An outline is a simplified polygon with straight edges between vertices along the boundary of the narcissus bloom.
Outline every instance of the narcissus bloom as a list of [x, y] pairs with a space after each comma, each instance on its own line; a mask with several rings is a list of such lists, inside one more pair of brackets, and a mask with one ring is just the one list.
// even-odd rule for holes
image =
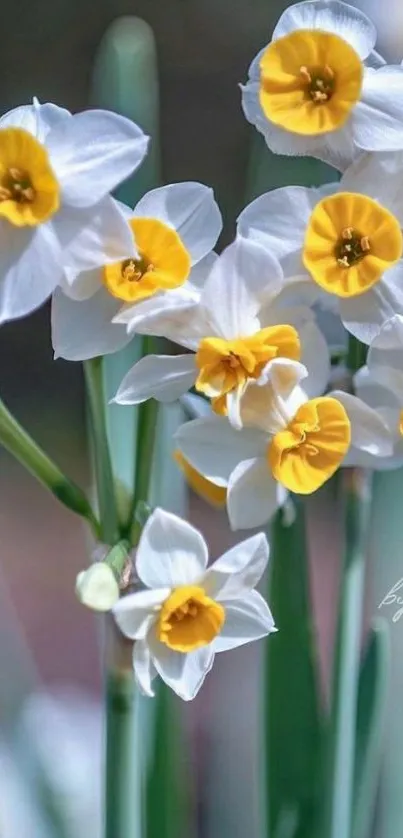
[[263, 533], [254, 536], [231, 549], [208, 568], [208, 549], [203, 537], [196, 529], [178, 517], [157, 508], [147, 521], [141, 536], [136, 556], [136, 573], [146, 589], [125, 596], [114, 606], [113, 613], [121, 631], [134, 641], [133, 660], [135, 676], [142, 691], [149, 696], [153, 696], [152, 681], [157, 674], [184, 700], [194, 699], [211, 667], [216, 653], [232, 649], [263, 637], [276, 630], [271, 613], [264, 599], [254, 589], [265, 569], [269, 554], [268, 543]]
[[175, 400], [194, 385], [199, 392], [209, 397], [216, 412], [229, 415], [236, 424], [239, 400], [248, 379], [258, 379], [267, 362], [277, 357], [303, 360], [311, 374], [308, 385], [318, 395], [326, 386], [329, 373], [329, 359], [326, 343], [314, 321], [312, 313], [307, 306], [293, 305], [292, 300], [284, 287], [282, 270], [277, 260], [256, 243], [238, 239], [216, 259], [201, 291], [198, 304], [153, 314], [142, 322], [140, 331], [163, 335], [191, 350], [194, 354], [170, 356], [147, 356], [137, 363], [124, 379], [116, 396], [116, 401], [121, 404], [138, 403], [152, 397], [164, 401]]
[[0, 118], [0, 322], [23, 316], [42, 304], [58, 284], [63, 282], [66, 270], [83, 270], [105, 261], [113, 261], [127, 253], [131, 246], [131, 240], [124, 217], [108, 193], [138, 167], [146, 154], [148, 140], [139, 127], [126, 118], [101, 110], [89, 111], [72, 116], [68, 111], [51, 104], [40, 105], [35, 99], [33, 105], [16, 108]]
[[245, 116], [263, 135], [269, 148], [280, 154], [316, 156], [343, 171], [360, 150], [390, 150], [403, 148], [401, 127], [403, 116], [403, 73], [399, 66], [381, 66], [386, 63], [374, 50], [377, 34], [373, 23], [359, 10], [339, 0], [310, 0], [289, 6], [284, 12], [275, 28], [271, 43], [259, 53], [250, 66], [248, 83], [242, 89], [242, 103]]
[[346, 329], [365, 343], [369, 343], [377, 333], [383, 322], [397, 312], [403, 312], [403, 239], [401, 229], [403, 225], [403, 157], [398, 152], [379, 155], [364, 155], [347, 169], [339, 183], [318, 189], [307, 189], [303, 187], [285, 187], [266, 194], [257, 199], [242, 212], [238, 220], [238, 227], [240, 234], [265, 246], [283, 262], [286, 271], [295, 272], [302, 263], [314, 282], [318, 293], [330, 294], [338, 303], [339, 312]]
[[[54, 295], [52, 310], [52, 339], [56, 355], [71, 360], [80, 360], [117, 351], [130, 341], [136, 328], [149, 313], [150, 303], [153, 311], [170, 309], [176, 299], [175, 292], [180, 290], [181, 304], [196, 302], [198, 298], [197, 286], [202, 281], [209, 264], [209, 255], [215, 245], [222, 228], [221, 215], [211, 189], [199, 183], [185, 182], [161, 187], [147, 193], [132, 210], [119, 203], [126, 217], [130, 246], [119, 260], [88, 271], [69, 273], [64, 288]], [[119, 311], [121, 315], [118, 322], [112, 322]], [[131, 325], [130, 331], [125, 327], [128, 319]]]
[[306, 371], [302, 365], [292, 361], [275, 360], [268, 364], [259, 381], [249, 381], [240, 402], [241, 429], [234, 429], [225, 418], [216, 416], [204, 419], [196, 419], [181, 426], [176, 435], [177, 446], [193, 467], [209, 480], [227, 489], [227, 508], [232, 529], [239, 529], [263, 525], [284, 501], [288, 491], [308, 495], [324, 484], [344, 461], [352, 442], [359, 450], [370, 450], [379, 456], [390, 453], [391, 445], [389, 431], [381, 417], [357, 398], [345, 406], [333, 395], [308, 400], [302, 386]]

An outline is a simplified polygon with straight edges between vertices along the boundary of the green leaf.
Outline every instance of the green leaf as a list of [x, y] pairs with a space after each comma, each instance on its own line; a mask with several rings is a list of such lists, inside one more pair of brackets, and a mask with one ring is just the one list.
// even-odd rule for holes
[[346, 469], [343, 476], [345, 489], [345, 547], [339, 598], [337, 632], [335, 650], [330, 715], [324, 750], [324, 775], [325, 781], [323, 803], [319, 816], [318, 838], [351, 838], [352, 812], [354, 800], [354, 766], [361, 637], [365, 574], [365, 562], [371, 501], [371, 476], [365, 469]]
[[379, 781], [383, 724], [385, 714], [389, 671], [389, 631], [386, 623], [379, 619], [373, 625], [360, 671], [357, 711], [354, 796], [352, 838], [368, 838], [374, 813], [377, 785]]
[[277, 512], [271, 530], [271, 561], [269, 600], [279, 632], [267, 640], [267, 674], [265, 698], [268, 806], [270, 838], [312, 838], [312, 826], [315, 809], [320, 795], [320, 749], [322, 724], [318, 698], [317, 663], [309, 588], [308, 561], [303, 503], [295, 502], [295, 520], [291, 523], [286, 522], [290, 510]]

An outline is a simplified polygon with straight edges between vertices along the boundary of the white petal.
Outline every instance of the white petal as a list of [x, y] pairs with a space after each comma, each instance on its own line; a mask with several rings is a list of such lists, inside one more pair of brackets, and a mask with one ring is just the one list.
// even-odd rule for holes
[[231, 599], [238, 596], [255, 587], [263, 575], [269, 559], [269, 546], [265, 533], [258, 533], [233, 547], [213, 563], [208, 569], [203, 581], [203, 587], [208, 596], [218, 600]]
[[229, 650], [259, 639], [276, 630], [271, 612], [263, 597], [256, 591], [250, 591], [241, 598], [223, 603], [225, 607], [225, 621], [221, 631], [212, 644], [213, 648], [216, 653]]
[[68, 269], [66, 269], [60, 285], [65, 294], [71, 299], [76, 300], [87, 300], [95, 294], [102, 288], [104, 288], [103, 277], [103, 267], [97, 267], [79, 273], [73, 272]]
[[193, 263], [196, 263], [214, 248], [222, 228], [222, 218], [212, 189], [202, 184], [195, 182], [184, 182], [164, 186], [153, 190], [145, 195], [136, 206], [133, 213], [135, 216], [157, 218], [175, 228], [186, 248], [189, 252]]
[[308, 376], [304, 379], [303, 388], [309, 398], [315, 397], [321, 395], [326, 389], [329, 383], [331, 368], [330, 355], [327, 341], [314, 321], [311, 321], [304, 324], [300, 330], [301, 348], [301, 362], [306, 368], [308, 372]]
[[374, 48], [377, 37], [376, 29], [373, 23], [363, 12], [339, 0], [308, 0], [288, 7], [280, 18], [273, 33], [273, 40], [299, 29], [317, 29], [335, 34], [347, 41], [355, 50], [361, 58], [365, 59]]
[[149, 697], [154, 697], [154, 692], [152, 688], [152, 682], [157, 675], [157, 672], [152, 661], [150, 653], [147, 644], [144, 640], [137, 640], [133, 648], [133, 665], [136, 680], [142, 693]]
[[151, 590], [141, 591], [123, 596], [119, 600], [113, 608], [113, 614], [117, 624], [124, 635], [131, 639], [144, 638], [150, 626], [150, 619], [154, 620], [158, 609], [162, 604], [170, 595], [170, 588], [165, 587]]
[[278, 358], [268, 363], [264, 369], [258, 381], [248, 380], [240, 402], [240, 418], [242, 425], [251, 428], [260, 428], [265, 433], [266, 447], [268, 440], [268, 434], [274, 434], [283, 429], [299, 407], [306, 399], [305, 391], [298, 385], [300, 381], [306, 380], [307, 374], [306, 368], [300, 363], [286, 359]]
[[51, 223], [63, 253], [63, 264], [68, 269], [78, 272], [136, 255], [133, 237], [129, 226], [117, 203], [112, 199], [107, 197], [91, 208], [78, 209], [73, 207], [63, 206], [59, 212], [53, 218]]
[[397, 370], [403, 370], [403, 315], [396, 315], [384, 323], [379, 333], [375, 338], [369, 348], [367, 359], [367, 364], [371, 368], [378, 366], [390, 366]]
[[126, 331], [124, 327], [112, 322], [113, 317], [116, 312], [118, 301], [108, 293], [105, 289], [101, 288], [95, 295], [88, 299], [77, 301], [71, 299], [65, 295], [61, 289], [57, 289], [53, 296], [51, 321], [52, 325], [52, 342], [56, 358], [61, 357], [67, 360], [74, 361], [83, 360], [115, 352], [127, 345], [132, 338]]
[[196, 378], [196, 369], [193, 355], [164, 356], [150, 355], [144, 357], [134, 365], [124, 378], [115, 397], [114, 401], [119, 404], [138, 404], [148, 399], [154, 398], [162, 402], [171, 402], [177, 399], [191, 388]]
[[209, 419], [196, 419], [181, 426], [174, 436], [178, 447], [193, 467], [207, 478], [218, 485], [226, 486], [232, 472], [241, 460], [256, 456], [265, 451], [267, 444], [267, 436], [258, 430], [252, 429], [235, 430], [224, 417], [213, 416]]
[[122, 116], [104, 110], [91, 110], [74, 115], [69, 121], [57, 126], [48, 134], [47, 143], [51, 163], [62, 188], [63, 201], [71, 205], [84, 207], [94, 205], [137, 169], [147, 152], [148, 139], [137, 125]]
[[17, 228], [5, 221], [0, 221], [0, 323], [27, 315], [43, 304], [60, 281], [62, 276], [62, 259], [56, 238], [48, 225], [44, 224], [35, 229]]
[[383, 324], [397, 313], [403, 313], [403, 261], [394, 267], [387, 271], [375, 285], [363, 294], [346, 299], [340, 299], [340, 316], [347, 330], [364, 343], [370, 344], [379, 332]]
[[227, 508], [232, 530], [245, 529], [261, 526], [267, 523], [277, 509], [283, 502], [285, 498], [285, 490], [276, 482], [272, 476], [267, 458], [258, 457], [253, 459], [245, 460], [236, 467], [231, 475], [228, 485], [227, 494]]
[[351, 445], [360, 450], [379, 456], [388, 456], [392, 451], [391, 434], [385, 422], [379, 414], [357, 397], [341, 391], [332, 391], [329, 395], [337, 399], [345, 407], [351, 426]]
[[340, 191], [357, 192], [374, 198], [396, 216], [402, 225], [403, 221], [403, 192], [400, 186], [403, 175], [403, 162], [401, 153], [391, 151], [377, 154], [365, 153], [360, 154], [356, 161], [346, 170], [340, 182]]
[[10, 111], [0, 118], [0, 129], [11, 127], [18, 127], [30, 132], [38, 141], [43, 143], [48, 133], [55, 125], [60, 124], [71, 118], [70, 112], [65, 109], [50, 103], [40, 104], [35, 98], [33, 104], [18, 107]]
[[242, 335], [252, 334], [256, 329], [256, 316], [264, 298], [274, 295], [280, 290], [283, 276], [281, 268], [277, 260], [258, 244], [239, 237], [235, 242], [225, 249], [215, 264], [204, 286], [201, 297], [201, 303], [208, 312], [214, 333], [227, 339], [235, 338]]
[[403, 371], [394, 370], [383, 366], [370, 371], [368, 366], [364, 366], [353, 376], [354, 390], [356, 395], [371, 407], [377, 409], [381, 406], [401, 409], [403, 405]]
[[181, 698], [186, 701], [193, 700], [203, 683], [206, 676], [211, 669], [214, 661], [214, 652], [211, 644], [186, 654], [171, 650], [166, 645], [159, 642], [155, 636], [154, 632], [149, 632], [149, 644], [154, 665], [158, 673], [165, 683]]
[[401, 129], [403, 118], [403, 68], [390, 66], [376, 70], [369, 69], [365, 72], [361, 99], [353, 111], [352, 128], [354, 139], [358, 146], [365, 150], [384, 151], [403, 148], [403, 138]]
[[215, 263], [219, 257], [217, 253], [211, 251], [202, 259], [192, 267], [190, 274], [186, 283], [186, 288], [190, 288], [190, 289], [198, 300], [200, 297], [200, 293]]
[[289, 186], [275, 189], [260, 196], [256, 199], [243, 210], [237, 220], [237, 229], [239, 234], [255, 241], [266, 247], [270, 252], [280, 260], [285, 256], [296, 251], [300, 252], [303, 246], [308, 222], [315, 205], [322, 197], [319, 190], [300, 186]]
[[198, 298], [192, 288], [187, 283], [180, 288], [155, 294], [150, 298], [129, 306], [123, 306], [116, 317], [114, 322], [126, 323], [128, 330], [132, 333], [150, 334], [156, 336], [164, 336], [178, 333], [185, 328], [191, 313], [192, 307], [196, 305]]
[[167, 587], [174, 588], [179, 586], [195, 584], [202, 578], [208, 561], [208, 552], [206, 543], [200, 532], [184, 520], [173, 514], [157, 508], [150, 516], [142, 532], [136, 557], [136, 570], [142, 582], [149, 588]]

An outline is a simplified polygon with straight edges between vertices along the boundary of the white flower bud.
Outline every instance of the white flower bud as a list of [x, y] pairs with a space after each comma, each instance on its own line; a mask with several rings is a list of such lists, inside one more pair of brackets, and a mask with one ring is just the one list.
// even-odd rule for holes
[[119, 598], [119, 587], [115, 576], [111, 568], [105, 562], [97, 562], [87, 569], [79, 573], [76, 580], [76, 594], [78, 598], [83, 604], [92, 609], [98, 611], [108, 611], [115, 605]]

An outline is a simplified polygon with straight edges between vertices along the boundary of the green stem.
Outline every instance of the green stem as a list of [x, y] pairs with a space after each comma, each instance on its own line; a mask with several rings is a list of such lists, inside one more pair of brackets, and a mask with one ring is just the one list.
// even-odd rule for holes
[[138, 820], [138, 810], [139, 802], [135, 793], [136, 785], [134, 753], [135, 745], [135, 696], [136, 692], [131, 664], [132, 646], [117, 630], [107, 617], [106, 634], [106, 656], [110, 658], [111, 665], [106, 668], [105, 698], [106, 714], [106, 760], [105, 783], [105, 813], [104, 838], [131, 838], [136, 835]]
[[365, 576], [365, 553], [370, 512], [370, 472], [357, 468], [347, 471], [346, 516], [346, 544], [342, 573], [332, 693], [331, 714], [328, 741], [324, 829], [320, 833], [323, 838], [348, 838], [351, 834], [356, 723], [362, 623], [362, 611]]
[[103, 375], [103, 360], [101, 356], [84, 362], [84, 369], [88, 400], [94, 462], [95, 475], [101, 525], [101, 536], [105, 543], [112, 545], [119, 539], [119, 530], [114, 481], [108, 442], [106, 423], [106, 408]]
[[49, 457], [36, 443], [10, 412], [0, 399], [0, 443], [40, 482], [66, 507], [87, 520], [90, 525], [95, 536], [99, 538], [99, 524], [89, 503], [81, 489], [68, 479]]
[[[141, 501], [147, 503], [149, 498], [158, 416], [158, 402], [152, 399], [140, 404], [138, 420], [135, 478], [133, 498], [129, 516], [129, 524], [133, 543], [137, 544], [142, 527], [139, 521], [135, 519], [136, 510]], [[155, 339], [147, 336], [143, 338], [142, 356], [153, 353], [155, 346]]]

